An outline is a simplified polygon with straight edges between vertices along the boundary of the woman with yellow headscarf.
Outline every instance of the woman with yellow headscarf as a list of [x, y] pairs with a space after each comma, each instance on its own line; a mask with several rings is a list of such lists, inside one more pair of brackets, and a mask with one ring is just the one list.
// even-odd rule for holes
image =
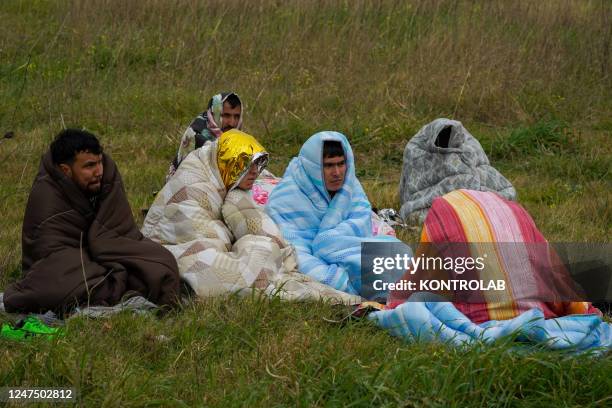
[[265, 150], [257, 141], [254, 137], [238, 130], [232, 130], [223, 133], [218, 142], [217, 163], [223, 182], [228, 191], [234, 188], [239, 187], [245, 190], [249, 190], [256, 178], [266, 166], [268, 161], [268, 154]]
[[260, 143], [252, 136], [236, 129], [221, 134], [220, 138], [193, 151], [185, 158], [176, 172], [158, 194], [146, 217], [142, 230], [143, 234], [167, 248], [176, 258], [181, 276], [199, 296], [204, 297], [233, 292], [259, 290], [269, 294], [277, 294], [286, 299], [328, 299], [346, 303], [358, 303], [361, 299], [335, 290], [297, 272], [294, 249], [284, 241], [276, 225], [253, 200], [250, 191], [254, 181], [267, 164], [268, 154]]

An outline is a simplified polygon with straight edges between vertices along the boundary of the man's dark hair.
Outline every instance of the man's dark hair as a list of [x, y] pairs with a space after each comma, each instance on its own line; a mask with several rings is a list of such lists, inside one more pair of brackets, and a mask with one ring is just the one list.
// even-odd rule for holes
[[225, 102], [228, 102], [231, 108], [236, 108], [237, 106], [241, 106], [241, 102], [238, 96], [234, 93], [230, 93], [225, 100]]
[[343, 148], [341, 142], [337, 141], [324, 141], [323, 148], [323, 158], [327, 158], [345, 156], [345, 153]]
[[102, 153], [103, 150], [97, 138], [91, 133], [84, 130], [68, 128], [62, 131], [56, 136], [50, 147], [53, 163], [57, 165], [62, 164], [72, 164], [79, 152], [86, 152], [98, 155]]

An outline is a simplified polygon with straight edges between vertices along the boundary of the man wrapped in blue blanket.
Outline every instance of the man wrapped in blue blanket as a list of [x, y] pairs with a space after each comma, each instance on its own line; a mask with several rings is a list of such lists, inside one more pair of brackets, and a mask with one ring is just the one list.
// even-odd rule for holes
[[325, 131], [314, 134], [303, 145], [298, 156], [292, 159], [281, 181], [271, 194], [265, 210], [277, 224], [286, 240], [295, 246], [297, 251], [299, 271], [315, 279], [336, 289], [353, 294], [359, 294], [361, 287], [360, 269], [361, 265], [361, 243], [366, 241], [383, 240], [398, 241], [390, 236], [372, 236], [371, 206], [368, 199], [355, 175], [355, 166], [353, 153], [347, 138], [339, 132]]

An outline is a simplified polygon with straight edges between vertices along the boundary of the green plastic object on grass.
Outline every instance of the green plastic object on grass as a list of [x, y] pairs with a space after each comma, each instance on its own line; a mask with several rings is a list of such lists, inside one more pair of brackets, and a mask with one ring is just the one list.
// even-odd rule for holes
[[58, 336], [62, 336], [63, 332], [61, 328], [56, 328], [47, 326], [38, 318], [30, 316], [22, 320], [15, 326], [8, 324], [3, 324], [0, 333], [0, 337], [16, 340], [27, 340], [36, 337], [44, 337], [50, 339]]

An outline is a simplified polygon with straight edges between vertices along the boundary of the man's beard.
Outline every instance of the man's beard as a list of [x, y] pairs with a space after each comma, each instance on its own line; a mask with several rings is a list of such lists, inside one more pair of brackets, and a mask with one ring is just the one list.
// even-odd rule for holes
[[89, 184], [87, 187], [84, 191], [85, 195], [89, 198], [95, 197], [96, 196], [100, 193], [101, 189], [101, 181], [97, 183]]

